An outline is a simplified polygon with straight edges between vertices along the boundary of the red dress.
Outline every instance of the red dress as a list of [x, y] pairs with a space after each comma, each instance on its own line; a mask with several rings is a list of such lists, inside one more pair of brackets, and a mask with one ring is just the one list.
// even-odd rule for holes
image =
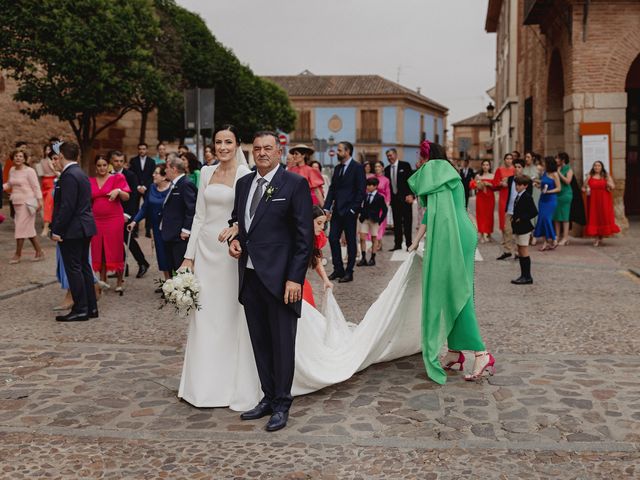
[[599, 236], [606, 237], [620, 232], [620, 229], [615, 222], [615, 217], [613, 203], [612, 193], [607, 190], [607, 180], [590, 177], [588, 181], [588, 185], [590, 189], [590, 195], [587, 196], [587, 224], [585, 228], [585, 236]]
[[501, 181], [514, 175], [515, 171], [515, 167], [506, 167], [502, 166], [497, 169], [493, 182], [494, 182], [494, 187], [499, 190], [498, 214], [500, 230], [504, 232], [506, 208], [509, 192], [506, 186], [501, 185]]
[[109, 201], [109, 193], [114, 189], [118, 188], [125, 192], [130, 193], [130, 189], [123, 174], [115, 174], [108, 177], [100, 189], [96, 178], [90, 178], [92, 193], [92, 208], [97, 229], [96, 235], [92, 237], [91, 244], [92, 268], [96, 271], [100, 271], [103, 260], [106, 265], [106, 270], [120, 272], [124, 271], [124, 212], [119, 196], [113, 201]]
[[[310, 304], [315, 308], [316, 307], [313, 295], [312, 287], [306, 277], [303, 286], [303, 300]], [[319, 232], [321, 233], [315, 236], [315, 245], [314, 247], [320, 250], [327, 244], [327, 238], [324, 232]], [[322, 261], [322, 256], [318, 257], [318, 261]]]
[[287, 170], [293, 173], [295, 173], [305, 178], [307, 181], [311, 190], [311, 194], [312, 200], [313, 205], [319, 205], [319, 200], [315, 193], [315, 189], [318, 188], [322, 189], [324, 182], [321, 172], [307, 165], [288, 167]]
[[486, 186], [486, 183], [492, 183], [493, 179], [484, 179], [485, 186], [482, 190], [478, 188], [475, 180], [470, 181], [470, 188], [476, 190], [476, 217], [478, 232], [482, 234], [492, 234], [494, 230], [495, 191], [493, 186]]

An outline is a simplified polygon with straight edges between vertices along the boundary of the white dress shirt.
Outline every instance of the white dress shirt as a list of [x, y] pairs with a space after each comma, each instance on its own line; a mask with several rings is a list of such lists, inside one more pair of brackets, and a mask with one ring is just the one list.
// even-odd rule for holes
[[69, 167], [78, 163], [79, 162], [74, 161], [70, 161], [72, 162], [69, 162], [63, 167], [62, 172], [63, 172]]
[[144, 171], [144, 168], [147, 160], [147, 156], [141, 157], [143, 156], [138, 157], [140, 158], [141, 171]]
[[[252, 218], [250, 214], [250, 206], [254, 193], [258, 187], [258, 179], [264, 178], [268, 182], [264, 184], [262, 188], [262, 195], [266, 189], [270, 184], [278, 170], [279, 170], [280, 166], [279, 165], [272, 170], [263, 177], [256, 171], [256, 175], [252, 183], [248, 194], [247, 199], [245, 210], [245, 226], [247, 233], [251, 226]], [[249, 254], [247, 262], [246, 268], [254, 269], [253, 264]]]
[[340, 175], [342, 176], [345, 174], [348, 167], [353, 160], [353, 159], [351, 156], [347, 161], [343, 163], [343, 168]]
[[507, 206], [507, 210], [506, 214], [513, 215], [513, 213], [515, 202], [516, 196], [518, 196], [518, 191], [517, 193], [515, 181], [512, 181], [511, 186], [511, 190], [510, 195], [509, 202]]

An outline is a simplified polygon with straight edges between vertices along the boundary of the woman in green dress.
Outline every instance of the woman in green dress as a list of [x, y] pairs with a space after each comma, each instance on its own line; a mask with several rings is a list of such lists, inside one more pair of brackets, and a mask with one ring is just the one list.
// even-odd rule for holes
[[[472, 374], [465, 376], [465, 380], [476, 380], [487, 372], [492, 375], [495, 371], [495, 359], [486, 349], [481, 337], [475, 311], [474, 298], [474, 265], [477, 240], [477, 231], [470, 218], [465, 207], [464, 189], [458, 172], [448, 161], [443, 146], [426, 141], [421, 144], [420, 157], [427, 162], [408, 179], [409, 186], [426, 208], [424, 217], [410, 251], [416, 250], [421, 239], [426, 234], [423, 263], [422, 352], [427, 374], [436, 383], [445, 384], [447, 376], [445, 370], [463, 370], [465, 357], [462, 351], [475, 351], [475, 359]], [[449, 350], [443, 358], [439, 360], [439, 353], [446, 340]]]
[[191, 152], [184, 152], [181, 156], [187, 177], [198, 189], [200, 185], [200, 171], [201, 165], [196, 156], [196, 155]]
[[561, 190], [557, 195], [557, 206], [553, 218], [555, 225], [555, 229], [559, 237], [558, 245], [564, 246], [569, 244], [569, 234], [571, 207], [573, 196], [571, 184], [573, 177], [573, 172], [569, 163], [570, 162], [568, 154], [564, 152], [560, 152], [555, 158], [558, 169], [558, 174], [560, 178]]

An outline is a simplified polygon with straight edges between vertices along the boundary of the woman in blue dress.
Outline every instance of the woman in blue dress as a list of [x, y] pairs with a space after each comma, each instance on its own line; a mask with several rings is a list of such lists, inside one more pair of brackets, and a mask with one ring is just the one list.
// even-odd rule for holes
[[[160, 230], [160, 225], [162, 218], [162, 209], [165, 199], [169, 192], [171, 183], [166, 180], [166, 169], [165, 165], [157, 165], [153, 174], [153, 183], [148, 190], [141, 208], [127, 227], [129, 231], [133, 230], [138, 222], [145, 218], [150, 218], [152, 223], [153, 237], [159, 270], [163, 272], [165, 279], [171, 278], [171, 274], [165, 252]], [[149, 217], [146, 216], [149, 211]]]
[[548, 156], [544, 160], [544, 172], [541, 176], [540, 180], [535, 183], [541, 192], [538, 208], [539, 214], [534, 233], [534, 238], [545, 238], [542, 247], [538, 250], [542, 251], [555, 249], [558, 243], [555, 228], [554, 230], [553, 218], [557, 205], [557, 195], [561, 188], [560, 179], [557, 170], [557, 166], [554, 157]]

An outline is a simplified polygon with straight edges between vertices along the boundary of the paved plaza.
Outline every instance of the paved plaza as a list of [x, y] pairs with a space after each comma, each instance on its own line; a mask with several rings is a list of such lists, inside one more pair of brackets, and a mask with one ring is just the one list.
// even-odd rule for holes
[[[480, 383], [465, 382], [459, 373], [451, 374], [445, 387], [427, 380], [420, 355], [372, 366], [346, 382], [295, 399], [288, 428], [272, 434], [263, 430], [264, 421], [241, 422], [238, 413], [225, 409], [198, 409], [176, 399], [186, 337], [187, 321], [174, 317], [169, 309], [158, 310], [159, 298], [152, 293], [157, 272], [151, 272], [141, 281], [129, 276], [124, 297], [107, 291], [100, 301], [100, 319], [72, 324], [55, 323], [52, 308], [63, 296], [54, 279], [54, 251], [48, 241], [46, 262], [7, 265], [13, 246], [11, 221], [0, 226], [0, 478], [213, 479], [367, 479], [552, 478], [571, 479], [640, 478], [640, 281], [629, 269], [640, 270], [640, 227], [634, 222], [626, 236], [608, 241], [605, 247], [595, 250], [587, 239], [574, 239], [570, 246], [532, 255], [535, 285], [515, 288], [508, 282], [518, 275], [517, 261], [495, 262], [499, 249], [496, 244], [479, 245], [483, 260], [476, 263], [476, 305], [484, 338], [497, 360], [497, 375]], [[357, 268], [354, 283], [337, 285], [335, 294], [348, 320], [358, 322], [400, 265], [384, 250], [376, 267]], [[151, 255], [149, 239], [142, 239], [143, 248]], [[387, 249], [393, 239], [385, 237]]]

